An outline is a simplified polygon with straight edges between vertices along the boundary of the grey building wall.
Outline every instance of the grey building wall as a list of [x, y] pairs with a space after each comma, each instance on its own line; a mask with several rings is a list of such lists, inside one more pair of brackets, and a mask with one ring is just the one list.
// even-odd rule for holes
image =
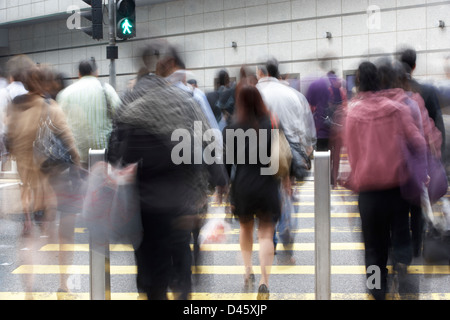
[[[117, 63], [117, 90], [122, 91], [139, 67], [139, 50], [146, 42], [156, 38], [165, 38], [179, 47], [187, 67], [204, 90], [212, 89], [215, 75], [222, 68], [227, 68], [231, 76], [237, 76], [241, 64], [257, 65], [272, 56], [280, 60], [282, 73], [299, 73], [301, 77], [325, 72], [333, 68], [340, 75], [347, 71], [356, 69], [362, 59], [375, 59], [384, 55], [393, 55], [401, 47], [406, 45], [415, 48], [418, 52], [416, 76], [426, 80], [435, 80], [444, 78], [443, 60], [450, 52], [450, 2], [433, 0], [271, 0], [213, 0], [138, 1], [137, 16], [137, 37], [119, 44], [119, 59]], [[71, 0], [0, 0], [0, 29], [7, 29], [8, 47], [0, 47], [0, 67], [14, 54], [27, 53], [36, 62], [51, 64], [69, 77], [76, 77], [78, 60], [95, 56], [99, 63], [101, 76], [107, 82], [109, 62], [106, 58], [107, 26], [104, 33], [105, 41], [93, 40], [81, 31], [68, 29], [66, 21], [69, 16], [68, 7], [75, 5], [82, 9], [87, 7], [83, 1]], [[449, 26], [441, 29], [435, 24], [441, 19]], [[326, 32], [333, 34], [331, 40], [324, 37]], [[237, 43], [237, 49], [230, 46], [233, 41]]]

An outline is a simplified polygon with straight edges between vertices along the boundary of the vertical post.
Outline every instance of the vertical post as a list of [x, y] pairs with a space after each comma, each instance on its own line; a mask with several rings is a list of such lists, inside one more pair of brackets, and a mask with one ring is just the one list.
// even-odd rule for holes
[[331, 208], [330, 195], [330, 151], [325, 152], [314, 152], [314, 176], [315, 190], [314, 194], [315, 218], [315, 296], [316, 300], [331, 300], [331, 235], [330, 212]]
[[109, 45], [107, 49], [107, 58], [110, 59], [109, 74], [109, 82], [112, 87], [116, 90], [116, 73], [115, 60], [118, 58], [116, 42], [116, 16], [115, 18], [116, 10], [116, 0], [109, 0], [108, 5], [109, 30]]
[[[90, 300], [111, 300], [110, 269], [109, 239], [99, 239], [97, 234], [94, 241], [92, 236], [90, 233], [89, 240], [90, 266]], [[106, 160], [106, 150], [95, 150], [89, 149], [89, 171], [97, 162]]]

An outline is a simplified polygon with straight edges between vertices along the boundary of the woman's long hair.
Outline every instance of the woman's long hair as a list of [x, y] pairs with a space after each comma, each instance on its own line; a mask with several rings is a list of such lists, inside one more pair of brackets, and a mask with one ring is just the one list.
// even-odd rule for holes
[[236, 109], [236, 121], [240, 124], [248, 125], [253, 128], [258, 129], [260, 121], [266, 117], [271, 116], [265, 104], [259, 91], [256, 87], [248, 85], [244, 85], [240, 90], [237, 98]]

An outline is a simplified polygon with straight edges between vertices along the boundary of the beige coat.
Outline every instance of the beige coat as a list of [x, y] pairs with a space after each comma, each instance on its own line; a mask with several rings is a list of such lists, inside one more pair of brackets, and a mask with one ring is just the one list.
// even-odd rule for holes
[[[22, 204], [26, 215], [29, 219], [29, 213], [41, 210], [45, 210], [46, 216], [52, 219], [56, 211], [56, 199], [53, 191], [48, 181], [48, 175], [41, 172], [39, 168], [40, 164], [35, 163], [33, 156], [33, 143], [36, 137], [40, 117], [47, 112], [47, 105], [43, 97], [35, 94], [27, 94], [18, 97], [8, 106], [6, 120], [7, 132], [6, 139], [9, 151], [12, 157], [16, 160], [18, 173], [22, 183]], [[71, 150], [71, 155], [75, 165], [79, 165], [79, 157], [71, 130], [69, 129], [65, 115], [55, 101], [51, 100], [48, 110], [51, 120], [55, 126], [60, 130], [62, 139]]]

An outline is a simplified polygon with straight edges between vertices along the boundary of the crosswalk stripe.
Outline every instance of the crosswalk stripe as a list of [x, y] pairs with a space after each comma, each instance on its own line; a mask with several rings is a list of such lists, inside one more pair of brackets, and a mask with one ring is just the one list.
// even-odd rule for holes
[[[205, 219], [230, 219], [234, 218], [234, 215], [230, 213], [208, 213], [202, 216]], [[331, 213], [330, 216], [332, 218], [359, 218], [361, 214], [357, 213], [339, 212], [337, 213]], [[314, 218], [315, 214], [313, 213], [294, 213], [293, 212], [292, 217], [297, 218]]]
[[[218, 293], [192, 292], [189, 298], [194, 301], [199, 300], [206, 300], [215, 301], [226, 300], [235, 301], [256, 300], [257, 293]], [[35, 300], [57, 300], [57, 293], [51, 292], [0, 292], [0, 300], [23, 300], [27, 298], [31, 298]], [[270, 292], [270, 300], [315, 300], [315, 293], [274, 293]], [[450, 300], [450, 293], [419, 293], [404, 295], [403, 298], [414, 300]], [[366, 293], [331, 293], [331, 300], [373, 300], [373, 297]], [[111, 300], [141, 300], [145, 299], [145, 295], [140, 295], [136, 292], [112, 293], [111, 294]], [[71, 300], [89, 300], [91, 295], [85, 291], [80, 293], [63, 293], [62, 298], [67, 297]], [[387, 300], [395, 300], [396, 296], [392, 294], [387, 294]], [[167, 297], [173, 300], [173, 294], [169, 292]]]
[[[358, 205], [358, 201], [331, 201], [331, 206], [356, 206]], [[314, 206], [315, 202], [313, 201], [306, 201], [302, 202], [293, 202], [294, 207], [295, 206]], [[209, 203], [210, 207], [214, 208], [223, 207], [229, 207], [231, 203], [224, 203], [220, 204], [214, 203]]]
[[[89, 251], [89, 244], [46, 244], [38, 251], [76, 251], [85, 252]], [[202, 251], [240, 251], [240, 244], [225, 244], [204, 244], [200, 247]], [[331, 250], [364, 250], [364, 243], [331, 243]], [[298, 251], [314, 251], [315, 245], [314, 243], [293, 243], [291, 250]], [[114, 244], [110, 246], [110, 252], [124, 252], [133, 251], [133, 247], [129, 245]], [[253, 246], [253, 250], [259, 250], [259, 244], [255, 243]], [[277, 246], [277, 251], [283, 251], [286, 249], [282, 246]]]
[[[12, 272], [14, 274], [80, 274], [89, 275], [89, 265], [21, 265]], [[280, 266], [276, 265], [270, 267], [270, 274], [275, 275], [315, 275], [315, 266], [311, 265], [292, 265]], [[244, 266], [197, 266], [192, 268], [192, 272], [196, 274], [233, 275], [238, 274], [244, 274]], [[408, 274], [421, 275], [450, 275], [450, 265], [413, 265], [408, 267]], [[362, 265], [340, 265], [338, 266], [331, 266], [331, 274], [348, 275], [366, 275], [366, 268]], [[123, 275], [136, 274], [137, 270], [136, 266], [120, 266], [114, 265], [110, 267], [110, 275]], [[260, 266], [254, 266], [253, 270], [255, 274], [260, 274]], [[389, 267], [389, 272], [392, 273], [392, 267]]]

